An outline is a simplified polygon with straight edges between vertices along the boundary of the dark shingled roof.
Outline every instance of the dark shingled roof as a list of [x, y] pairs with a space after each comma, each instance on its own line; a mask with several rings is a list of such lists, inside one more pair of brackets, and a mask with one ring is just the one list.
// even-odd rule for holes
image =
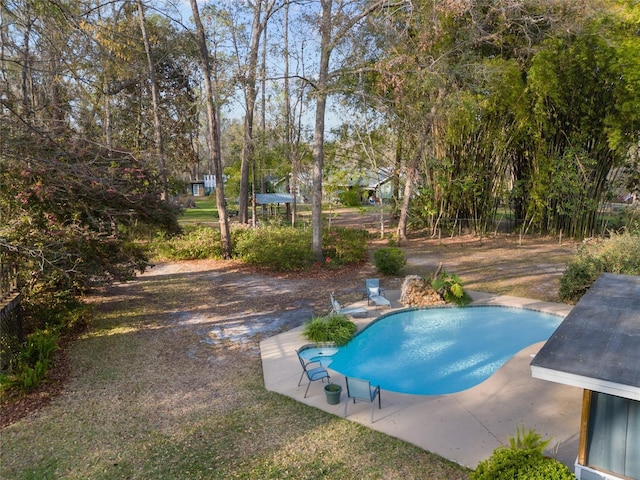
[[640, 400], [640, 276], [602, 274], [565, 319], [531, 362], [532, 374], [535, 377], [633, 399]]

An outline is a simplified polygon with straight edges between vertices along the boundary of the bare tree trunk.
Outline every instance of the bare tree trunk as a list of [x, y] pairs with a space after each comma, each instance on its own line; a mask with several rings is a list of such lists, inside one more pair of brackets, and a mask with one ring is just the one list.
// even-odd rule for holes
[[329, 64], [330, 56], [335, 45], [347, 35], [356, 24], [368, 15], [384, 7], [386, 0], [380, 0], [368, 6], [363, 10], [352, 16], [348, 15], [343, 2], [337, 2], [339, 9], [335, 16], [339, 24], [334, 25], [334, 17], [332, 13], [333, 0], [320, 0], [321, 8], [321, 15], [319, 27], [321, 36], [320, 45], [320, 59], [318, 79], [316, 85], [316, 109], [313, 150], [312, 157], [313, 164], [312, 175], [312, 253], [316, 259], [322, 260], [322, 192], [324, 149], [324, 134], [326, 103], [328, 94], [327, 90], [329, 78]]
[[238, 220], [242, 223], [248, 223], [249, 174], [250, 166], [254, 156], [253, 132], [253, 128], [255, 105], [257, 95], [256, 82], [256, 77], [258, 50], [261, 32], [260, 29], [260, 21], [262, 2], [261, 0], [257, 0], [254, 6], [254, 14], [253, 18], [251, 47], [249, 61], [248, 77], [246, 82], [245, 93], [245, 98], [246, 110], [244, 122], [244, 133], [241, 166], [241, 176], [240, 183]]
[[[267, 47], [267, 26], [265, 22], [263, 33], [262, 54], [261, 63], [261, 133], [261, 150], [263, 153], [266, 149], [265, 141], [266, 125], [266, 69]], [[252, 221], [254, 228], [256, 225], [257, 211], [255, 189], [255, 173], [256, 159], [254, 155], [253, 160], [254, 170], [252, 186]], [[260, 168], [261, 188], [261, 193], [266, 193], [265, 177], [264, 175], [263, 168]], [[264, 166], [261, 159], [260, 163], [260, 167]]]
[[[102, 120], [103, 126], [104, 141], [109, 151], [113, 148], [113, 140], [112, 136], [113, 132], [112, 125], [111, 98], [109, 90], [109, 79], [103, 64], [102, 79], [102, 83], [103, 107], [104, 111]], [[103, 21], [101, 13], [101, 9], [98, 9], [97, 14], [101, 23]], [[115, 18], [115, 11], [114, 16]]]
[[410, 162], [407, 166], [405, 172], [406, 177], [400, 215], [397, 229], [398, 241], [407, 241], [407, 222], [409, 210], [409, 206], [412, 193], [412, 188], [416, 178], [419, 162], [423, 154], [425, 147], [427, 134], [425, 132], [420, 140], [415, 153]]
[[[305, 85], [301, 86], [297, 91], [295, 99], [295, 104], [300, 106], [296, 114], [296, 106], [292, 110], [289, 61], [289, 39], [288, 35], [289, 27], [289, 0], [286, 0], [285, 7], [285, 32], [284, 36], [285, 52], [285, 128], [286, 154], [291, 166], [289, 190], [292, 196], [291, 211], [291, 226], [295, 227], [298, 215], [298, 194], [301, 192], [299, 179], [300, 165], [300, 150], [302, 131], [302, 120], [305, 91]], [[304, 78], [304, 60], [302, 57], [302, 75]]]
[[168, 192], [163, 140], [160, 117], [159, 97], [158, 86], [155, 72], [155, 68], [152, 56], [150, 44], [146, 28], [146, 22], [142, 0], [137, 0], [137, 6], [140, 23], [140, 27], [146, 54], [148, 65], [152, 96], [154, 123], [154, 140], [157, 160], [159, 165], [163, 190], [164, 200], [168, 200]]
[[257, 96], [256, 77], [258, 58], [258, 51], [260, 44], [260, 37], [265, 29], [274, 5], [274, 0], [270, 0], [266, 5], [263, 19], [262, 16], [262, 8], [263, 0], [256, 0], [253, 6], [254, 13], [253, 18], [251, 44], [249, 57], [248, 76], [246, 81], [245, 94], [246, 110], [244, 126], [244, 134], [241, 167], [241, 173], [239, 199], [239, 222], [248, 224], [249, 174], [250, 166], [253, 161], [255, 148], [254, 143], [253, 133], [255, 106]]
[[105, 74], [103, 80], [103, 106], [104, 110], [103, 119], [103, 128], [104, 140], [106, 145], [109, 150], [111, 150], [113, 145], [112, 136], [112, 129], [111, 122], [112, 118], [111, 111], [111, 101], [110, 97], [108, 93], [108, 82]]
[[219, 218], [219, 222], [223, 255], [224, 258], [231, 258], [232, 253], [228, 219], [224, 194], [224, 187], [222, 175], [222, 166], [220, 148], [219, 130], [216, 110], [213, 99], [214, 97], [211, 79], [211, 68], [209, 58], [209, 54], [206, 42], [203, 25], [201, 21], [197, 4], [197, 0], [190, 0], [194, 22], [197, 32], [197, 39], [199, 47], [199, 52], [203, 73], [205, 88], [205, 95], [207, 108], [208, 128], [210, 140], [210, 154], [212, 158], [213, 170], [215, 177], [215, 182], [216, 200]]
[[21, 73], [21, 83], [23, 114], [24, 118], [30, 118], [33, 116], [34, 104], [32, 100], [31, 75], [31, 64], [32, 62], [30, 48], [30, 39], [32, 30], [33, 22], [30, 17], [30, 8], [29, 4], [25, 4], [26, 8], [25, 19], [28, 19], [25, 23], [23, 44], [24, 44]]
[[297, 168], [292, 146], [291, 104], [290, 95], [289, 72], [289, 41], [288, 37], [289, 23], [289, 0], [285, 0], [284, 11], [284, 34], [283, 38], [284, 48], [284, 88], [285, 118], [285, 152], [286, 158], [291, 165], [291, 176], [290, 180], [289, 191], [292, 195], [291, 212], [291, 226], [295, 227], [297, 208], [296, 192], [297, 188]]
[[397, 230], [398, 240], [401, 241], [407, 241], [407, 222], [410, 199], [412, 191], [412, 185], [416, 176], [417, 165], [420, 154], [416, 153], [411, 162], [406, 169], [406, 174], [405, 185]]
[[319, 75], [317, 85], [317, 97], [313, 148], [312, 191], [312, 250], [314, 257], [318, 260], [322, 261], [322, 192], [324, 149], [324, 131], [329, 69], [329, 61], [332, 47], [331, 42], [331, 20], [332, 0], [321, 0], [322, 12], [320, 27], [321, 34]]
[[[300, 88], [297, 99], [300, 105], [297, 114], [297, 119], [295, 119], [295, 127], [294, 124], [294, 120], [291, 120], [290, 130], [292, 143], [292, 165], [293, 187], [294, 202], [297, 205], [296, 194], [297, 194], [299, 189], [298, 176], [298, 172], [300, 169], [300, 150], [302, 135], [302, 118], [304, 109], [302, 108], [304, 93], [304, 88]], [[292, 221], [294, 223], [297, 210], [297, 206], [294, 207], [294, 217]]]
[[400, 175], [403, 153], [403, 138], [398, 128], [397, 134], [395, 155], [392, 184], [392, 196], [393, 200], [392, 215], [395, 219], [399, 214], [399, 210], [398, 206], [400, 194]]

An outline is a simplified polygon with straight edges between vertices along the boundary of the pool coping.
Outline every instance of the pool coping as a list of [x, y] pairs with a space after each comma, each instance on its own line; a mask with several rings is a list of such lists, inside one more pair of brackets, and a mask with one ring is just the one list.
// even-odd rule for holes
[[[374, 423], [370, 423], [370, 404], [350, 404], [347, 419], [409, 442], [464, 466], [475, 468], [480, 461], [490, 456], [495, 448], [506, 445], [519, 427], [532, 428], [544, 438], [552, 438], [546, 453], [572, 468], [577, 454], [582, 392], [579, 388], [566, 386], [532, 378], [529, 363], [545, 342], [539, 342], [520, 351], [487, 380], [476, 386], [461, 392], [445, 395], [421, 396], [382, 391], [382, 409], [374, 411]], [[340, 405], [327, 405], [320, 381], [310, 386], [307, 398], [303, 398], [306, 387], [305, 381], [298, 387], [301, 370], [295, 350], [308, 342], [302, 338], [302, 326], [260, 341], [260, 348], [265, 388], [336, 415], [342, 417], [346, 395], [343, 391]], [[523, 298], [495, 295], [478, 292], [469, 292], [475, 305], [496, 305], [528, 308], [565, 316], [571, 311], [572, 306]], [[399, 302], [400, 292], [388, 290], [384, 293], [391, 302], [391, 309], [369, 306], [365, 300], [349, 306], [366, 308], [370, 314], [365, 318], [353, 318], [360, 329], [383, 314], [402, 308]], [[344, 377], [328, 367], [333, 383], [345, 384]]]

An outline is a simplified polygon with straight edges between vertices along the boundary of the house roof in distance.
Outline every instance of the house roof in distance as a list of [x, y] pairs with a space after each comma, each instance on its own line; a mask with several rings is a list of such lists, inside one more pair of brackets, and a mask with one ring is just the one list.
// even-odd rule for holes
[[531, 362], [532, 377], [538, 378], [640, 401], [640, 276], [621, 275], [605, 273], [601, 275], [589, 290], [580, 300]]

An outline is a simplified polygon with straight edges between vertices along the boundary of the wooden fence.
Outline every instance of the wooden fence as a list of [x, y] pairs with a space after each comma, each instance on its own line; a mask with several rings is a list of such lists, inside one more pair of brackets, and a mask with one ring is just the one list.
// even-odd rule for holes
[[18, 290], [18, 272], [16, 263], [4, 260], [0, 256], [0, 305], [3, 305], [6, 300], [14, 295]]
[[18, 264], [4, 256], [0, 252], [0, 372], [4, 372], [10, 369], [16, 358], [21, 347], [25, 340], [23, 324], [23, 318], [21, 306], [21, 299], [18, 268]]

